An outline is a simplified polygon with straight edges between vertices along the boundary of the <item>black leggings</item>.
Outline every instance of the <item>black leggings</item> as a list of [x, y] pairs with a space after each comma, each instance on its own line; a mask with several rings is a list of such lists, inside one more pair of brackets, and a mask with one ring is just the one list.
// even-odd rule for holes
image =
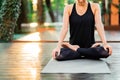
[[107, 51], [101, 46], [93, 48], [78, 48], [77, 51], [74, 51], [68, 48], [62, 48], [60, 52], [60, 55], [58, 56], [56, 56], [56, 60], [63, 61], [63, 60], [67, 60], [80, 59], [86, 58], [89, 59], [96, 59], [103, 58], [107, 58], [109, 55], [108, 51]]

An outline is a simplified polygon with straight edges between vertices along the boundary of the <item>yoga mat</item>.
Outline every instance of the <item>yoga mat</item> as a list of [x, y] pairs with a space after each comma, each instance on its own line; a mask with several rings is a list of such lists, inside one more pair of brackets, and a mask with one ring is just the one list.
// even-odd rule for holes
[[53, 59], [51, 59], [48, 63], [43, 69], [41, 72], [42, 73], [111, 73], [111, 72], [106, 63], [107, 62], [105, 62], [102, 60], [97, 60], [83, 59], [74, 60], [62, 61], [57, 61]]

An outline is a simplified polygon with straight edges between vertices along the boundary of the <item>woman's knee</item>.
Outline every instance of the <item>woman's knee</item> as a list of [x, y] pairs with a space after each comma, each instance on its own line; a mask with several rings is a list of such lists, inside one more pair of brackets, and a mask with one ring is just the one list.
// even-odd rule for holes
[[60, 54], [61, 55], [56, 56], [56, 60], [60, 61], [67, 60], [78, 59], [80, 55], [78, 55], [80, 54], [76, 52], [69, 49], [61, 49]]
[[65, 56], [64, 56], [60, 54], [61, 55], [56, 56], [55, 60], [60, 61], [61, 61], [65, 60]]
[[97, 48], [97, 50], [100, 56], [100, 58], [105, 58], [109, 57], [109, 52], [105, 50], [102, 46], [101, 46]]
[[59, 55], [56, 56], [55, 60], [60, 61], [66, 60], [67, 56], [69, 52], [69, 50], [65, 48], [62, 48]]

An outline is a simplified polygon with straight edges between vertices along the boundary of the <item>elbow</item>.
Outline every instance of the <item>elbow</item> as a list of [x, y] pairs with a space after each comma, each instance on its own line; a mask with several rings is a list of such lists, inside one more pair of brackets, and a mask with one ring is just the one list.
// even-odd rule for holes
[[62, 28], [62, 31], [67, 32], [68, 30], [68, 28]]
[[103, 27], [104, 27], [103, 23], [101, 22], [97, 23], [95, 25], [96, 28]]
[[65, 31], [68, 32], [68, 28], [66, 28]]

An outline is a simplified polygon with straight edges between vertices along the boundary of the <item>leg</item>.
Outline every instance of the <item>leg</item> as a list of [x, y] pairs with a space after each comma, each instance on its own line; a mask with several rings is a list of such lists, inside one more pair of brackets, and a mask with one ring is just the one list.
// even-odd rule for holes
[[67, 60], [79, 59], [80, 58], [80, 54], [79, 53], [72, 50], [68, 48], [62, 48], [60, 52], [60, 55], [56, 56], [56, 60], [60, 61]]
[[63, 43], [63, 46], [69, 48], [74, 51], [78, 52], [80, 55], [85, 57], [86, 58], [98, 59], [101, 58], [106, 58], [110, 55], [109, 54], [107, 51], [106, 52], [102, 46], [101, 46], [90, 48], [78, 48], [80, 47], [76, 45], [72, 45], [68, 43]]
[[106, 50], [103, 50], [105, 49], [101, 46], [93, 48], [78, 48], [77, 51], [80, 55], [85, 56], [87, 58], [97, 59], [102, 58], [106, 58], [110, 55], [109, 54]]

